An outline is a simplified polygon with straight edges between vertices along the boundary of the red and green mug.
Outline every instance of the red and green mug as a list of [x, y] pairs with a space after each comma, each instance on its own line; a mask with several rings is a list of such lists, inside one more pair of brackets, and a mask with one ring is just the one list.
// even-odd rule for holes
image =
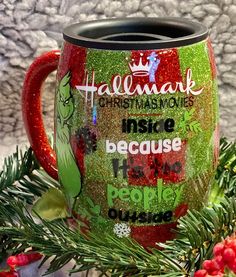
[[[184, 215], [189, 208], [199, 209], [207, 199], [210, 186], [213, 180], [219, 152], [218, 101], [215, 60], [207, 29], [201, 24], [184, 19], [168, 18], [134, 18], [110, 19], [74, 24], [64, 29], [64, 44], [61, 51], [53, 51], [45, 54], [35, 60], [26, 75], [23, 90], [23, 115], [26, 129], [31, 145], [38, 160], [44, 169], [61, 184], [69, 202], [76, 200], [76, 212], [88, 225], [93, 232], [116, 235], [120, 238], [131, 236], [146, 247], [175, 237], [172, 230], [180, 216]], [[48, 74], [57, 69], [57, 86], [55, 96], [55, 134], [54, 151], [50, 146], [43, 126], [40, 95], [41, 87]]]

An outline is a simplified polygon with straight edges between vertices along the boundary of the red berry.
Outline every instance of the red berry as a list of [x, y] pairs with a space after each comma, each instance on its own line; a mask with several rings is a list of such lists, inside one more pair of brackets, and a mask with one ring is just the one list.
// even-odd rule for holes
[[234, 251], [230, 248], [226, 248], [228, 249], [225, 249], [222, 256], [224, 261], [226, 264], [230, 264], [230, 263], [234, 262], [236, 256]]
[[29, 260], [27, 254], [21, 253], [23, 254], [19, 254], [16, 256], [18, 261], [18, 266], [24, 266], [29, 264]]
[[4, 272], [0, 272], [0, 277], [16, 277], [19, 275], [14, 271], [8, 271], [6, 272], [5, 270]]
[[42, 257], [42, 255], [40, 253], [35, 252], [27, 254], [29, 263], [32, 263], [41, 259]]
[[7, 263], [9, 266], [9, 267], [13, 268], [17, 266], [18, 266], [18, 261], [16, 257], [17, 256], [10, 256], [9, 258], [8, 256]]
[[216, 256], [213, 260], [217, 265], [218, 269], [219, 270], [224, 268], [224, 264], [223, 257], [219, 255], [220, 256]]
[[205, 269], [208, 273], [212, 273], [213, 271], [218, 270], [218, 266], [215, 261], [211, 260], [205, 260], [203, 263], [203, 269]]
[[214, 256], [222, 255], [223, 251], [225, 247], [223, 243], [217, 243], [214, 248], [213, 250]]
[[236, 251], [236, 240], [234, 239], [228, 243], [227, 246], [227, 247], [231, 248], [235, 253]]
[[203, 269], [201, 270], [199, 270], [194, 273], [194, 277], [203, 277], [207, 276], [207, 271]]
[[11, 272], [7, 273], [6, 277], [17, 277], [18, 276], [17, 272]]
[[232, 271], [235, 273], [236, 273], [236, 260], [232, 261], [232, 262], [227, 264], [227, 267]]
[[211, 274], [211, 275], [208, 274], [208, 276], [216, 276], [220, 277], [218, 276], [223, 276], [222, 273], [216, 270], [217, 271], [213, 271]]

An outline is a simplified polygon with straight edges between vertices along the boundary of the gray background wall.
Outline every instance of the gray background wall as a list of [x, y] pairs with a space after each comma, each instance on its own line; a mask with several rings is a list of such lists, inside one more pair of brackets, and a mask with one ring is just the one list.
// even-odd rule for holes
[[[235, 95], [236, 81], [235, 77], [236, 69], [236, 0], [191, 0], [187, 1], [179, 0], [96, 0], [37, 0], [0, 0], [0, 92], [0, 144], [7, 151], [9, 145], [26, 141], [25, 134], [22, 123], [20, 97], [23, 79], [26, 70], [35, 57], [48, 50], [56, 49], [61, 45], [62, 39], [61, 32], [64, 26], [74, 22], [110, 17], [133, 16], [176, 16], [187, 17], [201, 22], [209, 27], [218, 65], [221, 115], [221, 123], [222, 133], [233, 140], [236, 136], [236, 99]], [[47, 128], [52, 129], [53, 119], [54, 75], [47, 83], [43, 98], [44, 102], [44, 113]]]

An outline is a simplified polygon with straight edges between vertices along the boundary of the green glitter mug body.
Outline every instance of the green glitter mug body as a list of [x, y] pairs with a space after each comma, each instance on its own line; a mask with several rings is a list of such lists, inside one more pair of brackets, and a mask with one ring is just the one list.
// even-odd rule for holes
[[[130, 236], [146, 247], [155, 247], [157, 242], [163, 242], [174, 238], [173, 230], [179, 217], [185, 215], [188, 209], [200, 209], [207, 198], [217, 164], [219, 145], [218, 100], [215, 61], [207, 29], [199, 23], [192, 22], [186, 19], [170, 18], [130, 18], [128, 19], [111, 19], [74, 24], [64, 29], [64, 43], [61, 52], [55, 51], [47, 53], [36, 59], [27, 72], [23, 89], [23, 116], [29, 140], [37, 158], [46, 171], [54, 178], [58, 179], [66, 196], [70, 209], [90, 232], [117, 235], [120, 239]], [[49, 146], [42, 119], [40, 97], [40, 88], [46, 77], [57, 68], [57, 85], [55, 99], [55, 135], [54, 150]]]

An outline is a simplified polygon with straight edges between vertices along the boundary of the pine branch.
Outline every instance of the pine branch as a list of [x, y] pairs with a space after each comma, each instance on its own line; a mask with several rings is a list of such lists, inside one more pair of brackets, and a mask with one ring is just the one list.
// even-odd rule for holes
[[[24, 203], [32, 204], [35, 200], [39, 196], [50, 187], [57, 186], [57, 183], [51, 178], [43, 171], [39, 169], [39, 166], [34, 156], [31, 148], [24, 151], [20, 150], [17, 148], [15, 153], [5, 159], [2, 171], [0, 173], [0, 205], [4, 205], [6, 209], [11, 210], [11, 206], [7, 199], [16, 199]], [[13, 253], [17, 253], [23, 251], [24, 249], [20, 243], [14, 243], [8, 233], [3, 233], [0, 237], [0, 262], [6, 255], [10, 255]], [[0, 225], [5, 226], [5, 223], [9, 221], [0, 220]]]
[[95, 267], [104, 271], [109, 270], [113, 271], [113, 276], [120, 276], [120, 272], [139, 272], [136, 274], [132, 274], [132, 276], [145, 276], [146, 272], [155, 273], [160, 272], [160, 266], [158, 262], [158, 258], [147, 252], [139, 245], [128, 239], [123, 241], [107, 236], [104, 240], [104, 236], [99, 237], [91, 234], [90, 239], [87, 239], [75, 231], [69, 229], [67, 225], [62, 221], [58, 221], [50, 222], [42, 221], [42, 224], [35, 223], [31, 215], [27, 212], [26, 208], [22, 203], [9, 199], [12, 209], [8, 210], [5, 206], [0, 206], [0, 219], [6, 222], [8, 218], [12, 218], [6, 227], [0, 227], [0, 233], [7, 233], [16, 241], [26, 247], [33, 247], [37, 249], [47, 257], [55, 256], [51, 263], [50, 272], [57, 270], [72, 259], [77, 260], [77, 265], [76, 272]]
[[[6, 235], [14, 241], [14, 247], [24, 249], [28, 247], [34, 247], [44, 254], [46, 258], [54, 256], [49, 272], [57, 270], [73, 258], [77, 262], [73, 272], [77, 272], [95, 267], [102, 272], [108, 271], [114, 276], [128, 276], [164, 276], [169, 277], [190, 276], [194, 270], [199, 269], [203, 260], [211, 258], [213, 246], [218, 242], [235, 231], [236, 213], [236, 202], [234, 198], [235, 192], [235, 183], [231, 180], [235, 175], [236, 162], [235, 154], [236, 146], [234, 142], [230, 144], [222, 139], [220, 161], [217, 173], [215, 189], [226, 193], [231, 198], [224, 197], [220, 204], [214, 204], [199, 211], [192, 211], [179, 220], [178, 239], [160, 245], [165, 249], [161, 251], [155, 249], [150, 254], [138, 244], [130, 239], [120, 239], [110, 236], [105, 237], [91, 234], [89, 240], [77, 231], [70, 230], [64, 221], [58, 221], [48, 222], [41, 220], [41, 223], [35, 222], [33, 217], [27, 210], [26, 202], [31, 204], [36, 195], [32, 193], [32, 187], [36, 184], [36, 191], [39, 195], [50, 186], [58, 186], [48, 177], [36, 174], [32, 171], [27, 172], [22, 170], [20, 164], [26, 166], [28, 159], [19, 161], [19, 156], [11, 162], [11, 171], [4, 171], [5, 176], [11, 181], [0, 182], [2, 189], [0, 193], [0, 215], [0, 221], [4, 224], [0, 229], [0, 235]], [[23, 172], [29, 176], [25, 177], [23, 173], [19, 175], [15, 172]], [[13, 184], [14, 180], [19, 180], [19, 185]], [[7, 174], [13, 174], [14, 178], [10, 179]], [[19, 190], [20, 198], [16, 197]], [[8, 183], [10, 189], [9, 191], [6, 183]], [[14, 169], [14, 164], [19, 169]]]
[[152, 254], [145, 251], [140, 245], [130, 239], [118, 240], [120, 239], [110, 236], [99, 236], [92, 234], [88, 240], [77, 231], [70, 230], [64, 221], [47, 222], [42, 220], [42, 224], [36, 223], [23, 204], [10, 199], [8, 200], [12, 209], [10, 210], [4, 206], [0, 206], [0, 219], [7, 222], [7, 219], [12, 218], [6, 227], [0, 228], [0, 234], [6, 232], [16, 241], [25, 247], [33, 247], [37, 249], [47, 257], [56, 256], [51, 263], [50, 272], [57, 270], [72, 259], [76, 260], [78, 266], [72, 272], [77, 272], [95, 267], [99, 270], [112, 272], [112, 276], [121, 276], [125, 271], [128, 276], [155, 276], [159, 275], [168, 276], [190, 276], [191, 272], [200, 268], [202, 261], [211, 257], [213, 246], [223, 238], [231, 234], [235, 231], [236, 209], [236, 203], [234, 198], [228, 199], [226, 198], [223, 202], [210, 208], [203, 208], [202, 212], [194, 211], [190, 212], [179, 221], [179, 239], [160, 245], [165, 249], [161, 251], [154, 249]]
[[174, 258], [182, 262], [186, 262], [185, 267], [187, 273], [189, 274], [195, 270], [200, 268], [203, 261], [212, 258], [212, 252], [214, 245], [235, 232], [236, 228], [236, 202], [235, 198], [229, 198], [225, 197], [220, 204], [215, 204], [211, 207], [205, 207], [200, 211], [189, 211], [187, 215], [179, 220], [178, 232], [179, 238], [173, 241], [160, 245], [166, 250], [162, 251], [158, 251], [159, 255], [168, 255], [169, 258]]
[[216, 179], [217, 181], [213, 187], [213, 191], [215, 191], [216, 196], [220, 195], [221, 194], [225, 194], [229, 197], [236, 195], [236, 143], [234, 142], [227, 142], [226, 138], [222, 138], [220, 142], [220, 150], [219, 165], [217, 169], [216, 175]]
[[215, 178], [215, 182], [212, 187], [211, 191], [211, 195], [210, 199], [212, 203], [219, 200], [219, 198], [224, 196], [231, 197], [236, 196], [236, 143], [234, 142], [228, 142], [226, 138], [221, 138], [220, 143], [220, 151], [219, 164], [216, 173]]
[[39, 166], [34, 156], [31, 148], [30, 148], [24, 152], [17, 148], [15, 153], [5, 159], [4, 162], [3, 169], [0, 173], [0, 203], [7, 204], [5, 200], [7, 196], [20, 200], [29, 204], [32, 204], [36, 197], [38, 197], [45, 191], [50, 187], [57, 186], [57, 183], [44, 172], [45, 171], [40, 170]]

